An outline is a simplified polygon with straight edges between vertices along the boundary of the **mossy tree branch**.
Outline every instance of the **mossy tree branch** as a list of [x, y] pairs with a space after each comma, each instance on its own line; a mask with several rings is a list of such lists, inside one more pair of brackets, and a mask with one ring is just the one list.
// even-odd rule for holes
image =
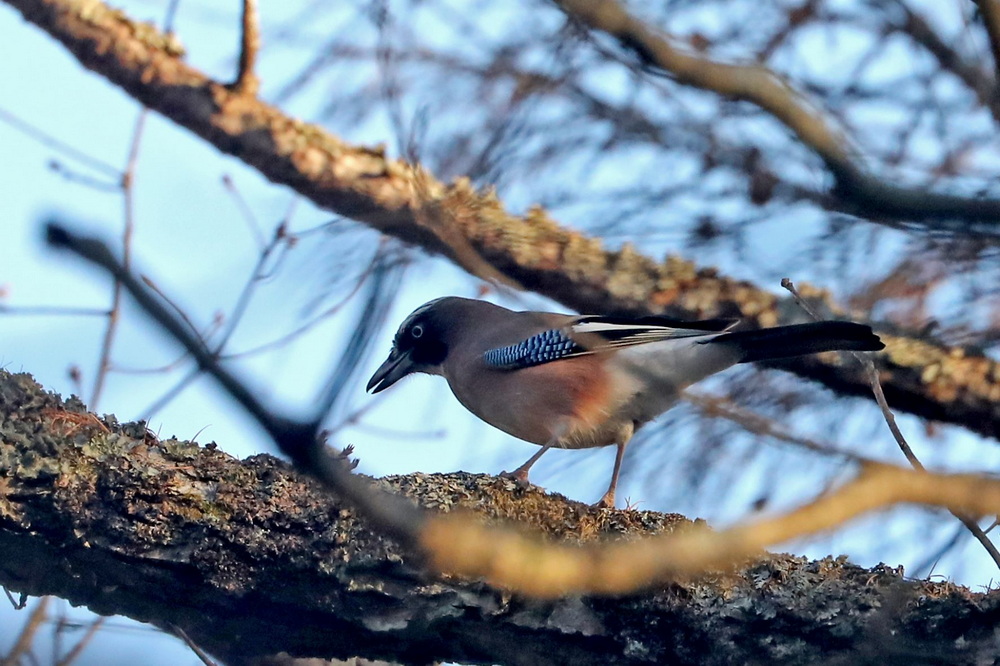
[[[55, 594], [100, 613], [122, 614], [166, 628], [176, 625], [200, 645], [229, 663], [248, 663], [277, 652], [326, 658], [358, 655], [412, 664], [438, 660], [501, 664], [810, 663], [871, 653], [887, 658], [945, 653], [955, 663], [970, 663], [995, 651], [993, 630], [1000, 604], [999, 593], [975, 594], [954, 584], [908, 581], [891, 568], [862, 569], [838, 559], [817, 561], [777, 554], [696, 580], [687, 579], [622, 599], [572, 597], [550, 602], [528, 601], [471, 581], [427, 575], [418, 559], [366, 525], [353, 510], [268, 455], [240, 462], [210, 446], [155, 438], [140, 424], [118, 425], [111, 416], [98, 420], [75, 401], [65, 402], [39, 388], [29, 376], [0, 372], [0, 583], [19, 593]], [[397, 476], [380, 482], [430, 508], [474, 510], [488, 519], [528, 519], [555, 540], [575, 543], [662, 533], [689, 525], [681, 516], [633, 511], [601, 511], [504, 480], [462, 474]]]

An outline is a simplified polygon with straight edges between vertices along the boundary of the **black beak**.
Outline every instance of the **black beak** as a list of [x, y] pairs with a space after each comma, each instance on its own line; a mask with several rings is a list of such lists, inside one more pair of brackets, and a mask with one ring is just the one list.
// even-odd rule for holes
[[414, 365], [408, 354], [400, 353], [394, 348], [388, 357], [372, 376], [367, 385], [366, 390], [373, 393], [377, 393], [386, 389], [413, 371]]

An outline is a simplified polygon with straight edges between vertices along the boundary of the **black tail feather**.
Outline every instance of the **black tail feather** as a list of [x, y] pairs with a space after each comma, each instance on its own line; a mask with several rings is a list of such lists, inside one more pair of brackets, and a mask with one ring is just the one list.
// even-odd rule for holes
[[879, 351], [885, 346], [869, 326], [846, 321], [825, 321], [821, 322], [784, 326], [757, 330], [732, 332], [711, 339], [707, 344], [724, 344], [734, 346], [742, 352], [740, 363], [766, 361], [835, 350], [866, 351]]

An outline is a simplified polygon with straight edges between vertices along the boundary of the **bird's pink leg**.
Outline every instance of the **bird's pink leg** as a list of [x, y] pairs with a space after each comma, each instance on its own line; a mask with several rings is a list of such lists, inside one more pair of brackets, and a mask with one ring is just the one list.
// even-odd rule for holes
[[551, 442], [544, 445], [539, 451], [534, 454], [523, 464], [512, 472], [503, 472], [499, 475], [503, 478], [510, 478], [523, 483], [528, 483], [528, 474], [531, 467], [547, 450], [551, 448], [553, 444]]
[[596, 508], [615, 508], [615, 493], [624, 452], [627, 443], [617, 444], [617, 449], [615, 462], [611, 481], [608, 489], [601, 499], [593, 505]]

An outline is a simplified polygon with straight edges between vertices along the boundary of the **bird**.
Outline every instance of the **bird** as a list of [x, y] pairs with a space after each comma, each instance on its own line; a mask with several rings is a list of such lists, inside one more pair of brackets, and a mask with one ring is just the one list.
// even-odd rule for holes
[[367, 391], [378, 394], [413, 372], [444, 376], [457, 400], [478, 418], [512, 436], [543, 447], [518, 468], [503, 475], [527, 483], [530, 468], [550, 447], [574, 449], [617, 445], [616, 459], [608, 489], [595, 506], [613, 509], [623, 454], [635, 431], [677, 403], [686, 387], [739, 363], [760, 362], [835, 350], [878, 351], [885, 347], [869, 326], [845, 321], [823, 321], [749, 330], [732, 330], [739, 321], [731, 319], [685, 321], [659, 316], [627, 317], [516, 311], [482, 300], [448, 296], [423, 304], [402, 321], [394, 337], [390, 353], [367, 383]]

